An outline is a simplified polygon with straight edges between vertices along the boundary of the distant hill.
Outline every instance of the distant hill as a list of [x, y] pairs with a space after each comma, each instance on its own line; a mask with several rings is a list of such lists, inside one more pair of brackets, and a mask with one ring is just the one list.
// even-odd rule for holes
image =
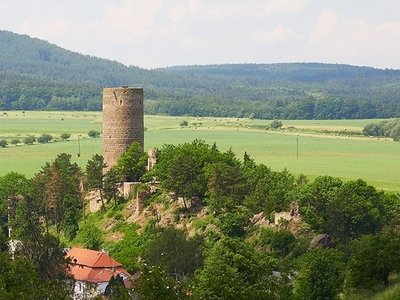
[[373, 68], [331, 64], [308, 63], [268, 64], [243, 64], [173, 67], [150, 70], [124, 65], [117, 62], [80, 54], [69, 51], [44, 41], [6, 31], [0, 31], [0, 109], [5, 110], [15, 109], [28, 110], [48, 109], [57, 110], [101, 110], [101, 89], [106, 86], [119, 86], [124, 85], [143, 86], [145, 90], [145, 113], [158, 114], [208, 116], [219, 116], [291, 119], [375, 118], [400, 117], [400, 70], [383, 70]]

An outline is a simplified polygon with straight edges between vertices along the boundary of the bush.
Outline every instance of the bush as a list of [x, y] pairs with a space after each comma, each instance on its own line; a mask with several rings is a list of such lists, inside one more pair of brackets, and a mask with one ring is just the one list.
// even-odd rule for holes
[[29, 136], [25, 138], [24, 141], [25, 144], [30, 145], [34, 143], [35, 141], [36, 143], [36, 139], [35, 136]]
[[268, 128], [278, 129], [282, 127], [283, 125], [283, 123], [281, 121], [277, 120], [273, 120], [268, 126], [270, 127]]
[[100, 132], [95, 130], [91, 130], [88, 132], [88, 136], [92, 138], [98, 138], [100, 136]]
[[86, 248], [94, 250], [99, 250], [100, 246], [103, 242], [103, 239], [101, 230], [93, 224], [84, 224], [80, 229], [77, 235], [76, 240], [77, 242], [81, 244]]
[[185, 120], [181, 122], [180, 125], [182, 127], [187, 127], [188, 126], [188, 122], [189, 121]]
[[44, 134], [41, 135], [37, 140], [37, 142], [42, 143], [48, 143], [53, 139], [52, 135], [44, 133]]
[[71, 136], [72, 135], [68, 133], [64, 133], [60, 135], [61, 139], [64, 140], [68, 140]]
[[16, 145], [22, 142], [18, 139], [12, 139], [11, 142], [11, 144]]
[[0, 142], [0, 148], [5, 148], [8, 144], [6, 140], [5, 139], [1, 139]]

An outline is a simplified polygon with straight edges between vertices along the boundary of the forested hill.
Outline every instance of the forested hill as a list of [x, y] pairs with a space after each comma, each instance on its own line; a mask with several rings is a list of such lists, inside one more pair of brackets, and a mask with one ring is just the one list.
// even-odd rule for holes
[[145, 113], [157, 114], [211, 116], [220, 116], [291, 119], [313, 119], [396, 117], [400, 117], [400, 70], [383, 70], [365, 67], [342, 65], [311, 63], [267, 64], [247, 64], [174, 67], [150, 70], [124, 65], [117, 62], [79, 54], [61, 48], [44, 41], [5, 31], [0, 31], [0, 110], [16, 109], [31, 110], [42, 109], [65, 110], [101, 110], [101, 87], [126, 85], [143, 86], [145, 90]]

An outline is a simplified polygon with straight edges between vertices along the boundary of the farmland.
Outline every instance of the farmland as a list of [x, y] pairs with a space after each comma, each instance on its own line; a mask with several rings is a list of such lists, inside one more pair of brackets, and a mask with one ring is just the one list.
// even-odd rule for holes
[[[388, 139], [374, 139], [358, 136], [357, 132], [373, 120], [330, 120], [324, 121], [312, 120], [308, 121], [304, 120], [283, 121], [284, 130], [264, 130], [269, 120], [254, 120], [248, 119], [145, 116], [145, 148], [159, 147], [167, 143], [177, 144], [191, 141], [197, 138], [211, 144], [215, 142], [222, 151], [230, 148], [241, 158], [245, 151], [258, 162], [266, 164], [275, 170], [287, 169], [294, 174], [302, 173], [312, 178], [319, 175], [332, 175], [347, 180], [361, 178], [380, 189], [391, 191], [400, 191], [400, 179], [398, 171], [400, 167], [399, 153], [400, 144]], [[71, 153], [74, 161], [83, 167], [93, 154], [101, 152], [101, 138], [89, 138], [87, 134], [91, 129], [101, 131], [101, 113], [87, 112], [33, 112], [9, 111], [0, 113], [0, 139], [6, 139], [9, 144], [6, 148], [0, 148], [0, 176], [12, 171], [23, 173], [30, 177], [40, 169], [46, 161], [51, 161], [59, 152]], [[28, 135], [39, 136], [44, 133], [52, 134], [57, 142], [43, 144], [23, 145], [22, 140]], [[63, 141], [58, 137], [63, 133], [71, 133], [70, 141]], [[18, 139], [22, 142], [17, 145], [10, 145], [11, 139]], [[80, 139], [80, 148], [81, 156], [77, 157], [78, 149], [78, 135]], [[188, 121], [188, 127], [179, 127], [183, 120]]]

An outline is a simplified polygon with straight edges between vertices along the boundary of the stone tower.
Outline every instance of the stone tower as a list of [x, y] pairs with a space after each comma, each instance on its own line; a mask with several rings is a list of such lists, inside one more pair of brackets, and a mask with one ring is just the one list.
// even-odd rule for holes
[[143, 88], [123, 87], [113, 88], [103, 88], [103, 153], [104, 161], [107, 166], [106, 171], [115, 165], [121, 154], [135, 141], [139, 142], [143, 149], [144, 143], [144, 120], [143, 116], [144, 112], [143, 107]]

